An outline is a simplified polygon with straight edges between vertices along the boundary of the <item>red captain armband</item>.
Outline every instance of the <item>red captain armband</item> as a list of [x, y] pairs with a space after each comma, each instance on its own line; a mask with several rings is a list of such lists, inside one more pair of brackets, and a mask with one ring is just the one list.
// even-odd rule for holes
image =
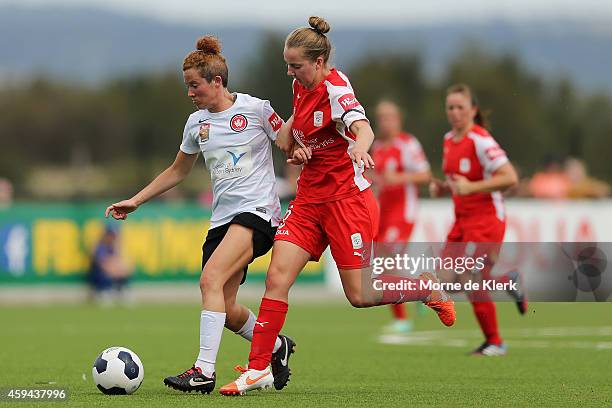
[[338, 99], [339, 104], [341, 105], [344, 111], [347, 111], [354, 108], [358, 106], [360, 106], [360, 104], [354, 95], [349, 93], [341, 96]]
[[268, 119], [268, 121], [272, 127], [275, 132], [276, 132], [281, 128], [282, 124], [282, 120], [275, 111], [273, 113]]

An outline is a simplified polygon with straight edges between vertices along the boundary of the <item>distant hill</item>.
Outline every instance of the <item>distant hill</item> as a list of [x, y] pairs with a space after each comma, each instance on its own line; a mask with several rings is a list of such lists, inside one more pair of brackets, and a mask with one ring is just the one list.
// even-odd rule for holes
[[[114, 77], [145, 71], [178, 70], [183, 57], [193, 47], [196, 38], [205, 33], [215, 33], [223, 40], [224, 51], [234, 75], [239, 77], [247, 72], [246, 62], [254, 54], [265, 31], [263, 27], [234, 27], [230, 25], [222, 27], [169, 24], [146, 18], [122, 15], [94, 9], [72, 8], [25, 8], [3, 5], [0, 9], [0, 78], [23, 77], [35, 73], [45, 74], [64, 80], [73, 80], [95, 83]], [[422, 50], [428, 73], [436, 75], [444, 71], [445, 63], [469, 41], [496, 53], [515, 51], [529, 68], [552, 79], [567, 75], [587, 91], [602, 90], [612, 94], [612, 51], [612, 30], [580, 22], [558, 22], [511, 24], [500, 20], [477, 25], [447, 24], [412, 28], [392, 27], [376, 29], [332, 29], [331, 38], [338, 50], [334, 62], [347, 71], [351, 63], [372, 52], [400, 52], [410, 50]], [[285, 36], [289, 28], [278, 35]]]

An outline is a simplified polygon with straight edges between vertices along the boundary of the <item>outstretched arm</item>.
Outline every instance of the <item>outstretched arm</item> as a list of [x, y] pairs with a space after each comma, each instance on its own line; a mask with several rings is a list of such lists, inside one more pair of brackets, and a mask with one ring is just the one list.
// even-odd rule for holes
[[126, 219], [128, 214], [136, 210], [142, 204], [172, 188], [181, 182], [190, 172], [199, 154], [189, 154], [179, 151], [174, 162], [148, 185], [130, 199], [121, 201], [113, 204], [106, 208], [105, 214], [106, 218], [110, 215], [116, 219], [122, 220]]

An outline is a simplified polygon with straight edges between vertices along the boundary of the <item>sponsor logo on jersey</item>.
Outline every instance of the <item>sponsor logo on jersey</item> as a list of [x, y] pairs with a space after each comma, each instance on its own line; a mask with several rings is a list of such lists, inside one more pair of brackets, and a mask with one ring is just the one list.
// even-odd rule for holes
[[210, 151], [204, 153], [205, 159], [210, 170], [211, 175], [214, 180], [232, 178], [246, 176], [251, 173], [253, 166], [251, 154], [251, 147], [237, 147], [230, 150], [226, 149], [221, 149]]
[[338, 98], [338, 101], [342, 107], [344, 111], [347, 111], [354, 108], [358, 106], [360, 106], [360, 104], [353, 94], [348, 93]]
[[301, 147], [306, 147], [304, 139], [305, 137], [304, 133], [302, 130], [294, 128], [292, 128], [292, 134], [294, 138], [298, 143]]
[[267, 212], [266, 208], [262, 207], [257, 207], [254, 209], [258, 212], [260, 212], [264, 214], [267, 214]]
[[240, 153], [236, 153], [229, 151], [227, 151], [230, 155], [232, 159], [234, 167], [237, 164], [241, 158], [246, 154], [246, 152]]
[[282, 120], [275, 111], [273, 113], [268, 119], [268, 121], [272, 127], [275, 132], [276, 132], [281, 128], [282, 124]]
[[276, 235], [284, 235], [288, 236], [289, 234], [289, 230], [283, 229], [278, 229], [276, 233]]
[[460, 172], [465, 174], [470, 172], [471, 164], [471, 162], [469, 158], [461, 158], [459, 164], [459, 170]]
[[199, 134], [200, 142], [205, 142], [209, 139], [210, 125], [209, 123], [204, 123], [200, 125]]
[[355, 233], [351, 235], [351, 238], [352, 246], [354, 250], [361, 249], [363, 248], [363, 244], [362, 237], [360, 233]]
[[241, 132], [245, 130], [247, 126], [248, 122], [246, 116], [242, 114], [236, 114], [231, 118], [230, 123], [230, 127], [233, 131], [237, 132]]
[[321, 111], [315, 111], [314, 114], [314, 127], [321, 127], [323, 124], [323, 112]]
[[497, 145], [490, 147], [486, 149], [485, 153], [488, 159], [492, 161], [496, 159], [505, 155], [505, 151], [500, 147]]

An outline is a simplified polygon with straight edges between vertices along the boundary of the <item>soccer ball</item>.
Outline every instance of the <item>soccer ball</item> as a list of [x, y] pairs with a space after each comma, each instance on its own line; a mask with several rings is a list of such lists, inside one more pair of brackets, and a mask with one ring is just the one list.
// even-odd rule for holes
[[105, 394], [131, 394], [137, 390], [143, 381], [144, 373], [144, 368], [138, 356], [132, 351], [123, 347], [110, 347], [102, 352], [96, 359], [93, 365], [92, 374], [94, 382], [99, 390]]

